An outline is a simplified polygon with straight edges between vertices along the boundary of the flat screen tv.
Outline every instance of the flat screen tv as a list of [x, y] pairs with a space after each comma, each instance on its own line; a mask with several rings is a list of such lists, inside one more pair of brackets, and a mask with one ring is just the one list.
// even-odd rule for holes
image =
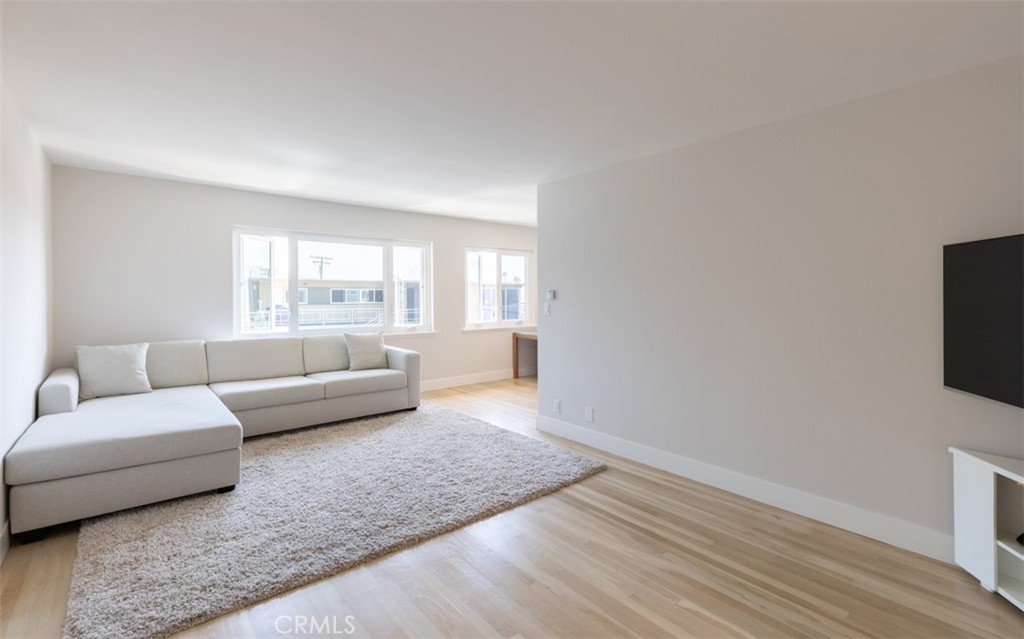
[[944, 246], [944, 386], [1024, 408], [1024, 235], [1009, 236]]

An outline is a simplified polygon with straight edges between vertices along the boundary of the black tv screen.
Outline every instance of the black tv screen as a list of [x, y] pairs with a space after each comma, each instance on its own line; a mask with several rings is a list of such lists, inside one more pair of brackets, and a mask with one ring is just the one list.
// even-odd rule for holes
[[944, 246], [944, 380], [945, 386], [1024, 408], [1024, 235], [1009, 236]]

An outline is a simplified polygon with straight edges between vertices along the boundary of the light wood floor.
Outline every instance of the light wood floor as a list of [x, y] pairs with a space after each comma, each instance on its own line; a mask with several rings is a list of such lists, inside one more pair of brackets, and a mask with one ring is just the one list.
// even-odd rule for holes
[[[527, 378], [425, 393], [426, 398], [531, 436], [546, 438], [606, 460], [610, 470], [554, 494], [369, 564], [214, 620], [180, 635], [184, 637], [280, 637], [279, 629], [297, 637], [295, 617], [329, 618], [338, 635], [354, 626], [353, 637], [856, 637], [1024, 637], [1024, 615], [999, 597], [983, 591], [966, 573], [956, 568], [680, 478], [539, 434], [533, 427], [536, 414], [536, 379]], [[60, 637], [77, 532], [72, 525], [39, 543], [12, 547], [2, 567], [1, 637]]]

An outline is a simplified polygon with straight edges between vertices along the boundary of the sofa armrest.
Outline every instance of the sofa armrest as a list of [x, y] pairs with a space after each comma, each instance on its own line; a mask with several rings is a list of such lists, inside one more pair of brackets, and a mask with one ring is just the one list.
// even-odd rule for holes
[[79, 399], [79, 387], [80, 383], [79, 376], [76, 370], [72, 368], [64, 368], [53, 371], [42, 384], [38, 392], [38, 417], [58, 413], [73, 412], [77, 409]]
[[408, 408], [418, 407], [420, 403], [420, 354], [416, 351], [390, 346], [385, 346], [389, 369], [404, 371], [407, 375], [409, 399]]

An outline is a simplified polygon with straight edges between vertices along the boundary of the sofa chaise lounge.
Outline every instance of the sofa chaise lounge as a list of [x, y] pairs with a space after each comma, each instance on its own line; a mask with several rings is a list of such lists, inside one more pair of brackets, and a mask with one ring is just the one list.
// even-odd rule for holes
[[27, 429], [5, 458], [5, 481], [10, 487], [10, 529], [14, 535], [65, 522], [210, 490], [231, 491], [240, 476], [240, 448], [244, 437], [411, 408], [419, 406], [419, 353], [383, 345], [378, 336], [324, 336], [205, 341], [193, 340], [94, 348], [141, 350], [143, 354], [130, 384], [142, 384], [124, 394], [96, 392], [107, 388], [106, 372], [83, 368], [83, 351], [79, 349], [79, 369], [56, 369], [41, 386], [38, 399], [40, 417]]

